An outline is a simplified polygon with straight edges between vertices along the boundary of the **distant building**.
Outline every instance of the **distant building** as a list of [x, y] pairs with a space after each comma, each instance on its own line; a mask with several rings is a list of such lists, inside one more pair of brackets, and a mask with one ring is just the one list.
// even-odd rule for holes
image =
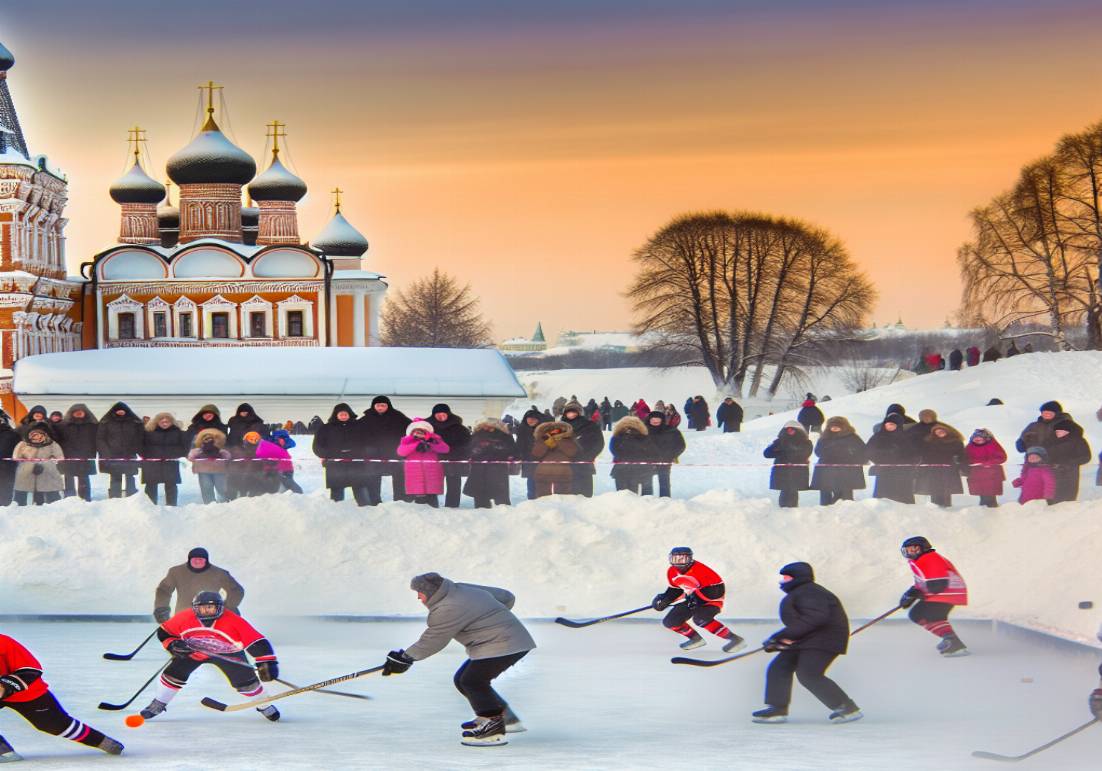
[[546, 351], [548, 346], [542, 328], [542, 324], [538, 322], [535, 332], [531, 338], [516, 337], [505, 341], [498, 346], [499, 350], [505, 353], [536, 353]]

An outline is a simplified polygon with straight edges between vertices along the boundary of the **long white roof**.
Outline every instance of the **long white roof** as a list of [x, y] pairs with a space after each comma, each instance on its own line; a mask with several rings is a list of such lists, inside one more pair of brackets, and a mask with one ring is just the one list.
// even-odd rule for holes
[[43, 395], [203, 395], [310, 395], [473, 396], [520, 397], [526, 394], [503, 355], [492, 349], [366, 348], [150, 348], [109, 349], [35, 355], [16, 361], [13, 390], [18, 394]]

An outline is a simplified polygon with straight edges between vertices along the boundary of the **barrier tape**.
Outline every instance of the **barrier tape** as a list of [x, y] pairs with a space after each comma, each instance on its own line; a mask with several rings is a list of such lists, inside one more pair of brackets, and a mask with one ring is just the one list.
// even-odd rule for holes
[[[40, 463], [62, 463], [68, 461], [106, 462], [213, 463], [265, 463], [274, 464], [290, 462], [297, 464], [318, 463], [325, 465], [339, 463], [383, 464], [388, 463], [426, 463], [474, 465], [491, 465], [495, 464], [512, 465], [524, 464], [537, 465], [593, 465], [610, 466], [627, 465], [696, 467], [701, 468], [831, 468], [929, 468], [998, 468], [1005, 464], [836, 464], [810, 462], [806, 463], [683, 463], [676, 460], [624, 461], [595, 460], [591, 461], [485, 460], [379, 459], [355, 458], [292, 458], [288, 459], [270, 458], [211, 458], [191, 459], [183, 458], [107, 457], [65, 457], [61, 458], [5, 458], [0, 461]], [[1087, 467], [1100, 464], [1080, 464]]]

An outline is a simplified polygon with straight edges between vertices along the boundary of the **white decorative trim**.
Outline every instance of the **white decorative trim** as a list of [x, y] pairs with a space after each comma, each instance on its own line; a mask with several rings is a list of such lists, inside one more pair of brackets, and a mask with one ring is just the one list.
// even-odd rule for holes
[[[314, 315], [313, 311], [314, 303], [295, 294], [283, 300], [278, 302], [279, 338], [284, 339], [296, 340], [306, 338], [314, 338], [315, 334], [314, 327]], [[296, 337], [292, 338], [288, 337], [288, 313], [292, 311], [301, 311], [303, 315], [303, 338]]]
[[107, 338], [112, 341], [119, 340], [119, 326], [118, 319], [120, 313], [134, 313], [135, 339], [144, 339], [144, 317], [142, 304], [125, 295], [107, 303], [108, 319], [108, 330]]
[[272, 315], [273, 303], [257, 295], [254, 296], [240, 304], [240, 318], [239, 329], [243, 331], [241, 337], [254, 339], [251, 333], [250, 313], [264, 313], [264, 338], [273, 338], [273, 320]]
[[[185, 296], [181, 296], [175, 302], [172, 307], [172, 332], [181, 339], [197, 339], [198, 331], [198, 306], [194, 301]], [[191, 313], [191, 335], [185, 338], [181, 335], [182, 329], [180, 318], [183, 313]]]
[[[158, 337], [173, 337], [173, 328], [171, 324], [172, 312], [172, 306], [160, 296], [156, 296], [146, 303], [146, 327], [149, 331], [149, 337], [155, 339]], [[165, 334], [161, 336], [156, 335], [155, 313], [165, 313]]]
[[238, 315], [235, 311], [237, 305], [223, 297], [219, 294], [198, 305], [202, 308], [202, 323], [201, 336], [203, 340], [210, 340], [214, 341], [226, 339], [213, 337], [212, 313], [217, 312], [228, 312], [229, 339], [239, 339]]
[[145, 295], [150, 294], [191, 294], [212, 292], [222, 294], [267, 293], [306, 293], [317, 294], [323, 292], [324, 284], [319, 280], [293, 281], [229, 281], [208, 279], [191, 281], [176, 280], [159, 282], [100, 281], [98, 285], [103, 296], [113, 296], [127, 294]]

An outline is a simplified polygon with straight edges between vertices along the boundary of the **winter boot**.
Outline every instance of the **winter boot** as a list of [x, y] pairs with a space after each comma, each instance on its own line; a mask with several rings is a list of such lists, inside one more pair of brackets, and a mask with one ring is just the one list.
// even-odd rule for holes
[[476, 727], [462, 732], [461, 743], [466, 746], [497, 746], [507, 744], [505, 724], [503, 714], [489, 718], [478, 718], [484, 721]]
[[121, 754], [124, 749], [124, 745], [111, 737], [105, 736], [103, 740], [96, 747], [108, 754], [117, 755]]
[[726, 641], [722, 647], [723, 652], [727, 653], [739, 650], [746, 646], [745, 639], [732, 632], [730, 638]]
[[756, 723], [782, 723], [787, 722], [788, 711], [787, 707], [768, 706], [764, 709], [752, 712], [752, 721]]
[[23, 757], [15, 751], [5, 738], [0, 737], [0, 763], [14, 762], [23, 760]]
[[940, 642], [937, 647], [940, 653], [944, 657], [956, 657], [969, 655], [969, 651], [960, 638], [955, 635], [949, 635]]
[[680, 648], [687, 651], [704, 646], [706, 642], [701, 635], [694, 631], [689, 637], [679, 645]]
[[255, 708], [256, 710], [268, 720], [274, 722], [280, 719], [281, 715], [277, 708], [273, 705], [267, 705], [267, 706]]
[[165, 712], [167, 705], [157, 699], [153, 699], [148, 706], [139, 711], [140, 716], [146, 720], [149, 720]]
[[851, 700], [847, 700], [846, 702], [833, 709], [828, 718], [834, 723], [843, 723], [856, 721], [861, 719], [863, 715], [858, 706]]

